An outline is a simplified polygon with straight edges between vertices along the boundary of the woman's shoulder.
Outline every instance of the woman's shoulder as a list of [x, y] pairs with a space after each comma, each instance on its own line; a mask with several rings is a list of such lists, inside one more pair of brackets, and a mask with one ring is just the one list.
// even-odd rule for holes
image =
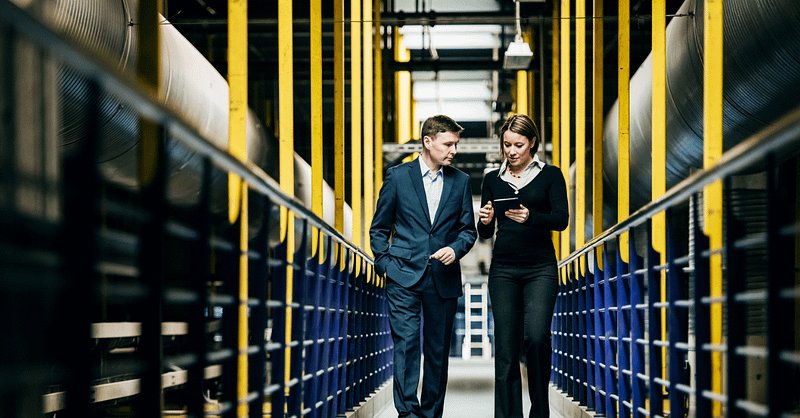
[[549, 176], [552, 176], [557, 174], [561, 174], [561, 169], [557, 166], [556, 166], [549, 164], [544, 164], [541, 170], [541, 172]]
[[494, 169], [488, 172], [484, 175], [484, 178], [489, 179], [493, 179], [498, 178], [499, 180], [499, 168], [495, 169]]

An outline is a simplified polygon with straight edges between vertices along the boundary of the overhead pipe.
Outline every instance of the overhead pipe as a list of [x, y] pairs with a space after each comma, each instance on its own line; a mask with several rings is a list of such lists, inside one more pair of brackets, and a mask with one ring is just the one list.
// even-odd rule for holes
[[[800, 105], [800, 3], [795, 0], [726, 0], [724, 18], [724, 60], [723, 150], [727, 150], [773, 123], [790, 110]], [[690, 175], [692, 171], [703, 168], [703, 0], [687, 0], [666, 28], [666, 73], [667, 95], [666, 118], [666, 189], [671, 188]], [[632, 212], [651, 201], [651, 149], [652, 55], [649, 55], [631, 79], [630, 152], [630, 204]], [[607, 199], [604, 205], [603, 230], [616, 223], [616, 199], [617, 169], [618, 101], [606, 115], [603, 147], [603, 176]]]
[[[205, 138], [221, 149], [228, 149], [228, 83], [207, 59], [161, 15], [161, 70], [159, 99], [181, 116]], [[133, 74], [136, 66], [136, 21], [137, 0], [75, 1], [49, 1], [44, 9], [45, 20], [56, 30], [87, 50], [115, 64], [120, 72]], [[110, 92], [104, 92], [100, 100], [100, 144], [98, 169], [107, 181], [132, 190], [138, 189], [137, 166], [138, 115], [123, 106]], [[60, 121], [60, 135], [62, 139], [62, 150], [67, 154], [84, 137], [86, 130], [86, 81], [76, 73], [62, 66], [58, 73]], [[169, 149], [170, 157], [167, 192], [170, 202], [180, 206], [189, 206], [198, 203], [202, 162], [191, 150], [174, 146]], [[246, 123], [247, 159], [260, 167], [273, 178], [277, 177], [277, 147], [275, 138], [249, 108]], [[227, 176], [220, 172], [213, 180], [214, 210], [221, 213], [227, 209]], [[312, 179], [309, 164], [295, 154], [295, 190], [305, 190]], [[331, 225], [335, 222], [333, 190], [325, 183], [323, 192], [324, 220]], [[309, 207], [312, 198], [304, 193], [295, 193]]]

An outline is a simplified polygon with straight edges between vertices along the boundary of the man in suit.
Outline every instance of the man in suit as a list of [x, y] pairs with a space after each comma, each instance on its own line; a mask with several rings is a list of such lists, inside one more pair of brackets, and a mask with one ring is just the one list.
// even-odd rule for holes
[[[472, 247], [477, 237], [468, 175], [450, 166], [462, 129], [454, 120], [439, 114], [427, 119], [421, 129], [423, 151], [418, 159], [390, 168], [383, 182], [370, 231], [371, 243], [377, 274], [387, 276], [386, 290], [389, 307], [389, 318], [394, 345], [394, 403], [400, 417], [438, 418], [442, 416], [446, 386], [450, 341], [458, 298], [462, 293], [461, 273], [459, 261]], [[421, 400], [417, 398], [420, 370], [420, 332], [421, 328], [424, 363]]]

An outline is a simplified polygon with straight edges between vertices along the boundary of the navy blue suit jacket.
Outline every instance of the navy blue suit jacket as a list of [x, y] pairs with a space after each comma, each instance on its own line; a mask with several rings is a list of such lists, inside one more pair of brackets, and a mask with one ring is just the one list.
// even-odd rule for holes
[[[382, 186], [370, 230], [370, 246], [375, 258], [375, 269], [378, 274], [387, 276], [403, 287], [410, 287], [420, 280], [430, 259], [436, 288], [441, 297], [449, 298], [458, 297], [462, 294], [460, 260], [472, 247], [477, 236], [468, 174], [449, 166], [443, 166], [443, 188], [439, 206], [434, 218], [435, 222], [431, 224], [419, 162], [415, 160], [389, 169]], [[431, 260], [429, 256], [447, 245], [454, 250], [457, 261], [447, 266], [437, 260]]]

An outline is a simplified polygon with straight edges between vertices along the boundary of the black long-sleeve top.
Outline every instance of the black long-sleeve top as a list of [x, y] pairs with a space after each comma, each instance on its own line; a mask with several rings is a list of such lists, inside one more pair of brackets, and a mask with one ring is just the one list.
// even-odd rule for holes
[[501, 177], [498, 169], [485, 174], [482, 188], [481, 207], [485, 206], [488, 201], [496, 199], [517, 196], [521, 204], [529, 210], [529, 217], [522, 225], [495, 211], [494, 219], [487, 226], [478, 220], [477, 227], [480, 238], [491, 238], [497, 225], [496, 237], [493, 249], [492, 260], [509, 264], [526, 265], [534, 265], [556, 261], [555, 251], [551, 236], [552, 230], [563, 231], [569, 224], [569, 208], [565, 180], [559, 168], [545, 164], [540, 173], [529, 183], [517, 191]]

